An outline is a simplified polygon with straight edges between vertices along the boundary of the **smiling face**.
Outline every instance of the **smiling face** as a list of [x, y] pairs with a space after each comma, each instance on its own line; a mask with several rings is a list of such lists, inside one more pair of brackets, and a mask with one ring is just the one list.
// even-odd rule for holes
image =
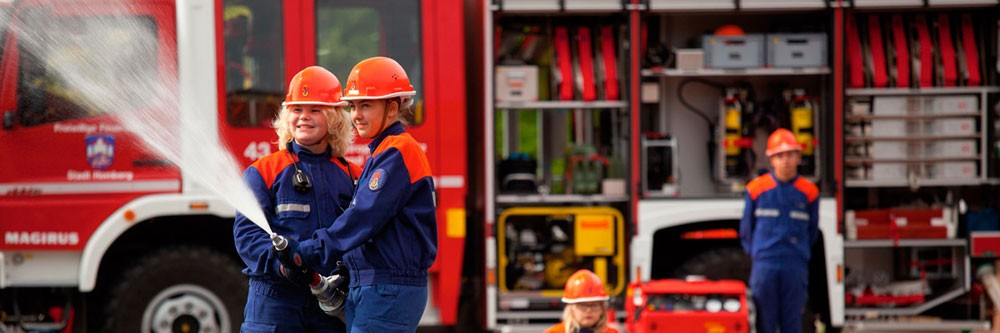
[[397, 120], [399, 103], [398, 100], [356, 100], [350, 102], [350, 114], [353, 126], [357, 129], [359, 136], [370, 139], [376, 136], [387, 126]]
[[327, 117], [323, 110], [324, 106], [304, 104], [305, 105], [294, 105], [288, 106], [289, 112], [288, 124], [293, 137], [298, 144], [313, 152], [320, 153], [326, 150], [328, 143], [326, 137], [329, 133]]

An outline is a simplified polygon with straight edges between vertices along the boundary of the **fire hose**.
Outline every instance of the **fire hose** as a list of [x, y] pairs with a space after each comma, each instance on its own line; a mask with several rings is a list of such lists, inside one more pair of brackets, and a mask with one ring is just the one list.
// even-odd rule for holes
[[[312, 276], [312, 280], [309, 284], [310, 291], [317, 298], [320, 308], [325, 314], [336, 317], [345, 322], [345, 309], [347, 297], [345, 290], [348, 277], [344, 274], [335, 274], [328, 276], [324, 276], [316, 272], [311, 269], [307, 269], [306, 274]], [[291, 266], [288, 250], [288, 241], [284, 237], [277, 234], [272, 234], [271, 237], [274, 248], [278, 253], [279, 260], [287, 266]], [[347, 272], [342, 267], [341, 272]]]

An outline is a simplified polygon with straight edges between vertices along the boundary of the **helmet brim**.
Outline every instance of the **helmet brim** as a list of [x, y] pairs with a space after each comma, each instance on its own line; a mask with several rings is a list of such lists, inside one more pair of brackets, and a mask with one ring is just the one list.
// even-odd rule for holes
[[561, 299], [563, 303], [570, 304], [590, 302], [601, 301], [607, 301], [609, 298], [609, 296], [593, 296], [591, 297], [583, 297], [579, 298], [571, 299], [564, 297]]
[[348, 105], [348, 102], [342, 100], [342, 101], [334, 103], [323, 102], [309, 101], [303, 101], [283, 102], [281, 106], [300, 105], [315, 105], [332, 106], [336, 107], [337, 106], [344, 106]]
[[798, 145], [794, 145], [782, 144], [781, 146], [766, 150], [766, 156], [770, 157], [777, 154], [790, 151], [801, 151], [802, 147]]

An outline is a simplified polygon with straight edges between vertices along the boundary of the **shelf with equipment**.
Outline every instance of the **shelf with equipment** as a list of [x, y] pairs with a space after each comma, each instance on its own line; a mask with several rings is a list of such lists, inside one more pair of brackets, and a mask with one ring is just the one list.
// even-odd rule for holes
[[[966, 255], [966, 241], [962, 239], [899, 239], [895, 240], [845, 240], [845, 262], [852, 263], [846, 269], [846, 284], [845, 291], [846, 301], [845, 314], [850, 317], [910, 316], [922, 314], [931, 309], [965, 294], [971, 288], [969, 262]], [[908, 263], [904, 265], [894, 264], [902, 262]]]
[[922, 89], [918, 95], [910, 89], [895, 89], [891, 91], [869, 89], [850, 92], [845, 115], [844, 160], [847, 187], [916, 186], [922, 185], [943, 186], [988, 183], [988, 164], [990, 148], [988, 110], [994, 87], [963, 87], [944, 89]]
[[629, 7], [620, 2], [578, 0], [554, 1], [496, 0], [486, 20], [490, 36], [498, 39], [485, 44], [497, 48], [488, 52], [487, 77], [492, 84], [485, 110], [488, 164], [487, 214], [492, 222], [496, 260], [495, 298], [487, 301], [495, 307], [498, 329], [518, 331], [528, 327], [550, 325], [560, 321], [562, 307], [558, 297], [569, 275], [580, 269], [591, 269], [603, 279], [614, 303], [619, 301], [628, 279], [625, 264], [627, 240], [625, 229], [632, 214], [629, 179], [631, 170], [625, 167], [631, 158], [631, 107], [628, 80], [632, 64], [629, 55]]
[[989, 326], [984, 312], [950, 310], [966, 306], [977, 277], [971, 273], [966, 224], [972, 211], [995, 206], [997, 198], [991, 194], [995, 182], [991, 166], [996, 157], [994, 108], [1000, 91], [992, 64], [996, 63], [996, 11], [976, 7], [997, 7], [997, 3], [966, 1], [857, 0], [841, 3], [844, 12], [843, 65], [843, 105], [836, 110], [843, 128], [836, 134], [843, 153], [838, 159], [843, 167], [843, 213], [846, 327], [891, 327], [896, 330], [906, 327], [884, 319], [914, 316], [939, 318], [922, 326], [925, 330], [966, 329]]
[[779, 128], [786, 128], [792, 131], [803, 145], [803, 163], [799, 173], [817, 183], [824, 183], [825, 159], [834, 141], [822, 139], [832, 130], [831, 100], [832, 67], [827, 55], [831, 39], [830, 12], [824, 0], [810, 1], [783, 1], [776, 7], [765, 8], [765, 1], [738, 1], [712, 2], [654, 1], [644, 18], [648, 36], [640, 75], [642, 80], [642, 97], [640, 130], [644, 135], [670, 139], [677, 148], [669, 150], [686, 157], [670, 159], [676, 165], [654, 166], [660, 169], [676, 169], [668, 186], [644, 189], [644, 197], [652, 199], [671, 197], [732, 197], [742, 194], [746, 183], [771, 167], [764, 151], [768, 134]]

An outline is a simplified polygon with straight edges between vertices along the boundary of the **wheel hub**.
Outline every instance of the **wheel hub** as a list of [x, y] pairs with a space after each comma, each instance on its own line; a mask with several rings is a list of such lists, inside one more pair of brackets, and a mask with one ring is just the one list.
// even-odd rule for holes
[[207, 289], [196, 285], [186, 284], [173, 286], [162, 291], [153, 298], [147, 306], [144, 312], [142, 324], [142, 332], [169, 333], [219, 333], [230, 332], [228, 313], [222, 301], [213, 293]]

